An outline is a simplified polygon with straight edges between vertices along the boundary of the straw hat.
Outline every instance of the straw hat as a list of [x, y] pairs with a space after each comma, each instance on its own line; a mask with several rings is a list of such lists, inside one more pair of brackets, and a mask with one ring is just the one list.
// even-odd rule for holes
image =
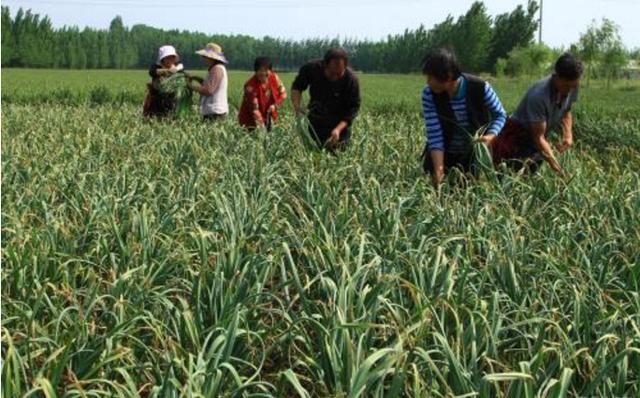
[[219, 61], [225, 64], [229, 63], [228, 62], [222, 51], [222, 49], [218, 44], [214, 43], [208, 43], [204, 49], [196, 51], [196, 54], [212, 59]]
[[159, 48], [158, 53], [157, 64], [160, 65], [162, 60], [167, 57], [170, 56], [176, 56], [179, 60], [179, 57], [176, 50], [173, 46], [169, 45], [166, 45]]

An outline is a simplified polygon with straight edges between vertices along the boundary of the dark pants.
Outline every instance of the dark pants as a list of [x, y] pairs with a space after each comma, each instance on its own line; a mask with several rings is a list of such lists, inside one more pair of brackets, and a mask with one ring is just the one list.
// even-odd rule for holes
[[[473, 152], [469, 152], [468, 154], [457, 154], [446, 152], [444, 154], [444, 165], [445, 173], [452, 168], [456, 168], [465, 173], [474, 172], [473, 159]], [[433, 162], [429, 150], [425, 147], [423, 154], [423, 169], [426, 174], [432, 174], [434, 170]]]
[[316, 142], [319, 147], [333, 152], [337, 150], [345, 150], [349, 143], [351, 132], [350, 127], [345, 128], [341, 133], [338, 144], [330, 141], [331, 135], [331, 131], [335, 128], [337, 124], [327, 124], [310, 119], [309, 133]]
[[519, 171], [525, 169], [530, 172], [536, 172], [543, 161], [533, 140], [532, 135], [529, 130], [514, 119], [509, 118], [500, 134], [491, 142], [490, 147], [494, 164], [497, 165], [504, 162], [510, 169]]
[[147, 94], [143, 106], [143, 115], [149, 117], [159, 117], [159, 118], [171, 116], [174, 112], [176, 107], [176, 100], [175, 95], [163, 95], [149, 84]]
[[224, 120], [226, 118], [227, 114], [206, 114], [208, 115], [203, 115], [203, 120], [211, 122], [220, 121]]

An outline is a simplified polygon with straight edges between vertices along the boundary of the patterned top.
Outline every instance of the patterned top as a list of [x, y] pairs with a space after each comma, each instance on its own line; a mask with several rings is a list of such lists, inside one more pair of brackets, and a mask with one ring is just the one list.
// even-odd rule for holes
[[[455, 96], [451, 98], [450, 103], [455, 116], [458, 128], [454, 134], [446, 151], [453, 152], [462, 152], [466, 151], [471, 138], [475, 132], [469, 130], [469, 124], [465, 94], [467, 83], [465, 78], [461, 75], [458, 91]], [[431, 89], [428, 85], [424, 88], [422, 96], [423, 112], [426, 128], [427, 146], [429, 150], [445, 151], [444, 133], [439, 118]], [[488, 82], [485, 82], [484, 101], [492, 116], [492, 120], [487, 128], [487, 133], [496, 135], [500, 133], [506, 121], [506, 112], [494, 90]]]
[[238, 116], [239, 123], [246, 127], [255, 127], [256, 125], [265, 124], [268, 116], [275, 121], [277, 118], [277, 112], [274, 108], [269, 116], [269, 109], [272, 105], [279, 106], [283, 102], [286, 97], [286, 89], [276, 73], [271, 72], [266, 83], [261, 83], [255, 75], [245, 83], [242, 104]]

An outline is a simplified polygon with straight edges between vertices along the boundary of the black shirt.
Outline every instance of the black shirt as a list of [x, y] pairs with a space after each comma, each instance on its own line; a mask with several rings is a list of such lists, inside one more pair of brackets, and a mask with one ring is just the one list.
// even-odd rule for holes
[[156, 116], [166, 116], [174, 110], [176, 106], [176, 99], [174, 94], [166, 94], [161, 92], [160, 87], [161, 76], [158, 75], [157, 70], [163, 68], [163, 67], [157, 64], [150, 65], [149, 71], [152, 81], [149, 86], [150, 92], [149, 108], [145, 110], [145, 115]]
[[157, 70], [163, 68], [163, 67], [157, 64], [154, 64], [150, 66], [149, 70], [149, 74], [152, 79], [155, 79], [159, 77]]
[[343, 77], [335, 81], [330, 81], [325, 77], [323, 61], [312, 61], [302, 66], [292, 86], [292, 90], [305, 91], [308, 87], [310, 92], [309, 117], [312, 122], [333, 127], [341, 121], [345, 121], [350, 125], [357, 114], [361, 103], [358, 79], [351, 70], [347, 69]]

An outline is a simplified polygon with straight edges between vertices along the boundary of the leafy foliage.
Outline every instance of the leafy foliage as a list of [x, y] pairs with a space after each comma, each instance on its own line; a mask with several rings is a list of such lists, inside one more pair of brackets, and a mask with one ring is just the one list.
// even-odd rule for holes
[[587, 78], [602, 77], [609, 83], [615, 78], [619, 77], [623, 68], [627, 65], [628, 59], [628, 55], [621, 40], [618, 26], [610, 20], [603, 18], [601, 25], [599, 27], [594, 21], [587, 31], [581, 35], [578, 45], [578, 50], [582, 58], [587, 65]]
[[502, 63], [498, 64], [497, 69], [498, 74], [505, 74], [511, 76], [540, 76], [550, 72], [558, 55], [552, 50], [544, 45], [533, 44], [527, 47], [518, 47], [509, 52], [507, 59]]
[[176, 101], [175, 115], [178, 117], [184, 117], [191, 113], [192, 103], [192, 92], [188, 85], [188, 78], [184, 72], [179, 72], [167, 77], [161, 79], [160, 84], [160, 91], [164, 94], [170, 94], [174, 96]]
[[155, 60], [157, 48], [165, 44], [174, 44], [188, 67], [200, 65], [201, 61], [194, 52], [212, 41], [221, 44], [233, 68], [251, 70], [256, 56], [265, 55], [274, 58], [276, 67], [282, 70], [295, 70], [307, 60], [321, 57], [328, 47], [342, 46], [352, 53], [352, 64], [359, 70], [375, 72], [414, 72], [420, 70], [420, 59], [428, 49], [444, 45], [454, 47], [467, 71], [478, 72], [493, 71], [497, 58], [505, 56], [514, 47], [527, 45], [532, 41], [536, 23], [535, 17], [536, 3], [531, 0], [526, 11], [519, 5], [513, 12], [497, 16], [494, 23], [482, 2], [476, 0], [465, 14], [455, 19], [452, 15], [429, 30], [422, 25], [415, 29], [406, 29], [402, 34], [390, 35], [384, 40], [374, 42], [366, 40], [311, 39], [296, 41], [268, 37], [256, 38], [244, 35], [205, 34], [201, 33], [159, 29], [137, 24], [128, 29], [119, 15], [113, 19], [108, 30], [85, 29], [81, 31], [77, 27], [52, 28], [49, 20], [20, 9], [12, 20], [8, 7], [2, 7], [2, 65], [16, 67], [47, 67], [81, 69], [115, 68], [145, 68]]
[[[82, 97], [93, 90], [88, 82], [111, 80], [112, 99], [128, 97], [131, 86], [143, 87], [147, 77], [141, 71], [123, 72], [75, 72], [52, 71], [59, 86], [44, 92], [36, 77], [41, 71], [3, 70], [3, 96], [22, 90], [40, 95], [2, 103], [2, 396], [136, 396], [159, 397], [200, 396], [434, 396], [475, 395], [486, 397], [638, 396], [640, 383], [640, 229], [640, 106], [635, 85], [607, 92], [598, 81], [583, 90], [576, 108], [576, 147], [560, 159], [573, 178], [561, 182], [546, 168], [534, 177], [507, 174], [495, 179], [490, 172], [475, 182], [456, 175], [437, 192], [424, 177], [416, 159], [424, 142], [419, 93], [424, 80], [416, 76], [362, 76], [363, 109], [354, 126], [352, 146], [339, 157], [308, 149], [298, 137], [288, 106], [271, 134], [247, 134], [232, 117], [217, 125], [203, 124], [196, 115], [165, 124], [140, 118], [140, 100], [95, 106], [56, 103], [59, 90]], [[492, 82], [509, 110], [533, 79]], [[239, 97], [246, 72], [230, 73], [230, 93]], [[28, 100], [53, 96], [47, 106]]]

